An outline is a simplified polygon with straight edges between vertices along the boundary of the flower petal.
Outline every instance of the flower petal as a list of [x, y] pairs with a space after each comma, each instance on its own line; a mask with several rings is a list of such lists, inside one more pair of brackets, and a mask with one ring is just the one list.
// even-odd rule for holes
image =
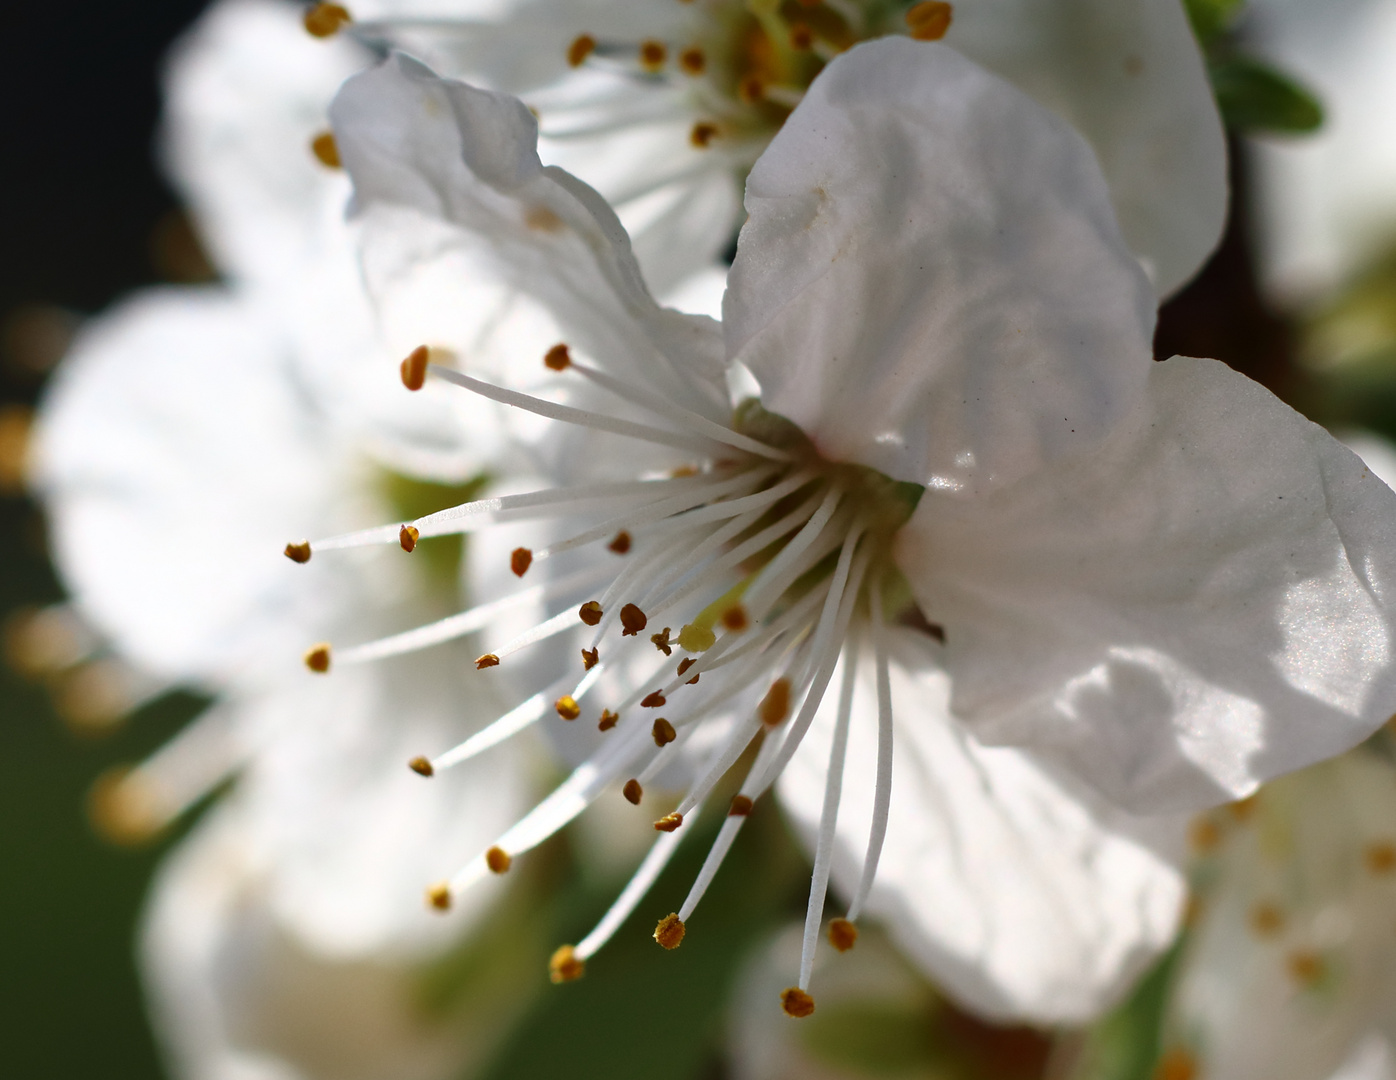
[[949, 500], [929, 492], [902, 533], [897, 556], [927, 617], [945, 627], [953, 709], [984, 741], [1025, 746], [1052, 755], [1122, 804], [1143, 811], [1196, 807], [1245, 796], [1262, 780], [1342, 751], [1368, 736], [1396, 708], [1396, 497], [1353, 453], [1260, 387], [1215, 361], [1176, 358], [1151, 368], [1148, 392], [1137, 415], [1097, 449], [981, 501]]
[[537, 154], [537, 123], [519, 100], [440, 78], [415, 60], [396, 54], [381, 66], [349, 80], [330, 109], [342, 158], [355, 184], [355, 213], [368, 217], [381, 208], [401, 222], [404, 209], [437, 228], [392, 227], [378, 234], [379, 243], [404, 245], [391, 261], [406, 267], [454, 246], [492, 264], [497, 280], [541, 302], [592, 356], [602, 358], [615, 374], [640, 380], [679, 402], [718, 419], [727, 413], [718, 332], [711, 320], [660, 309], [649, 294], [621, 224], [599, 195], [563, 170], [542, 166]]
[[[947, 678], [931, 666], [931, 640], [907, 630], [890, 631], [893, 642], [891, 675], [896, 737], [889, 827], [869, 907], [914, 962], [961, 1003], [987, 1018], [1051, 1023], [1085, 1021], [1110, 1004], [1172, 939], [1185, 891], [1180, 873], [1156, 848], [1181, 847], [1181, 825], [1174, 819], [1144, 822], [1112, 808], [1090, 789], [1019, 750], [982, 747], [949, 716]], [[835, 884], [846, 897], [858, 885], [871, 819], [877, 740], [877, 708], [872, 659], [866, 653], [859, 670], [833, 866]], [[782, 803], [808, 842], [817, 831], [834, 710], [827, 705], [779, 782]]]
[[865, 464], [896, 478], [954, 492], [1000, 485], [1100, 438], [1129, 410], [1147, 374], [1155, 306], [1150, 286], [1114, 226], [1108, 191], [1088, 146], [1067, 125], [1006, 83], [942, 45], [888, 39], [857, 47], [828, 65], [751, 173], [747, 191], [748, 222], [742, 233], [724, 308], [729, 356], [745, 363], [762, 383], [764, 405], [796, 422], [830, 459]]
[[1166, 298], [1194, 275], [1215, 248], [1224, 227], [1228, 200], [1227, 155], [1223, 129], [1200, 51], [1182, 5], [1175, 0], [1076, 0], [1048, 5], [1031, 0], [972, 0], [957, 3], [946, 43], [1014, 83], [1068, 121], [1091, 142], [1106, 176], [1125, 241], [1148, 267], [1159, 297]]

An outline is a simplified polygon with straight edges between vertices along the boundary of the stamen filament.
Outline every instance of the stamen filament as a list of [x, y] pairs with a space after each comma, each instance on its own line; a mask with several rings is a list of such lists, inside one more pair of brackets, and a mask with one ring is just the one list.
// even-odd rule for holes
[[[431, 767], [436, 772], [458, 765], [503, 742], [522, 731], [545, 715], [556, 694], [549, 692], [534, 695], [452, 749], [430, 760]], [[561, 683], [556, 689], [561, 689]]]
[[874, 803], [868, 844], [862, 874], [853, 900], [846, 916], [849, 922], [856, 922], [871, 891], [888, 825], [891, 795], [894, 739], [889, 667], [884, 638], [885, 632], [881, 594], [881, 584], [879, 580], [869, 592], [871, 634], [875, 657], [878, 706], [878, 741]]

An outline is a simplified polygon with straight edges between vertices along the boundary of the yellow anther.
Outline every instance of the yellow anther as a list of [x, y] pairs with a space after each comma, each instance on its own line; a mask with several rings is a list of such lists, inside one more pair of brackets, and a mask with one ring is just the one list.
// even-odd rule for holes
[[677, 642], [685, 651], [693, 653], [701, 653], [712, 647], [716, 639], [715, 635], [711, 629], [693, 624], [686, 624], [680, 631]]
[[513, 550], [510, 559], [510, 566], [512, 571], [516, 576], [521, 577], [527, 572], [533, 560], [533, 552], [525, 547], [520, 547]]
[[93, 826], [105, 840], [123, 846], [140, 846], [156, 838], [168, 821], [161, 813], [152, 786], [125, 767], [115, 767], [101, 774], [90, 789], [87, 802], [89, 818]]
[[591, 670], [599, 661], [599, 648], [594, 648], [589, 650], [585, 649], [580, 650], [582, 657], [585, 672]]
[[1383, 841], [1368, 845], [1364, 853], [1365, 864], [1370, 873], [1380, 876], [1386, 876], [1396, 871], [1396, 845], [1390, 842]]
[[598, 601], [588, 601], [581, 606], [578, 613], [581, 621], [588, 626], [595, 626], [599, 624], [604, 614]]
[[679, 56], [679, 66], [687, 74], [695, 77], [700, 75], [706, 70], [706, 56], [702, 49], [697, 47], [691, 47], [682, 51]]
[[646, 628], [647, 618], [643, 611], [634, 603], [624, 605], [619, 616], [623, 627], [622, 636], [635, 636]]
[[1181, 1048], [1172, 1048], [1161, 1056], [1153, 1074], [1153, 1080], [1195, 1080], [1199, 1073], [1197, 1061], [1191, 1053]]
[[331, 660], [331, 647], [329, 643], [321, 643], [308, 650], [304, 655], [303, 660], [307, 668], [313, 672], [322, 674], [329, 671]]
[[1277, 905], [1269, 902], [1257, 902], [1249, 911], [1249, 922], [1253, 931], [1260, 937], [1272, 937], [1281, 932], [1285, 923], [1285, 918], [1283, 913]]
[[571, 945], [563, 945], [554, 952], [549, 961], [549, 975], [552, 983], [558, 984], [577, 980], [585, 974], [585, 961], [575, 955], [575, 948]]
[[619, 718], [618, 713], [603, 709], [598, 725], [598, 730], [604, 732], [614, 728]]
[[494, 874], [504, 874], [509, 870], [512, 864], [512, 857], [500, 847], [492, 846], [485, 854], [486, 865]]
[[569, 65], [573, 67], [580, 67], [596, 48], [597, 44], [596, 40], [592, 35], [583, 33], [572, 41], [567, 50], [567, 60]]
[[685, 925], [675, 912], [660, 919], [654, 933], [654, 940], [667, 950], [676, 949], [681, 943], [685, 935], [686, 930]]
[[655, 720], [652, 727], [652, 736], [656, 746], [661, 748], [674, 741], [676, 737], [676, 732], [672, 725], [667, 719], [660, 717]]
[[658, 831], [669, 833], [676, 831], [683, 823], [683, 815], [676, 813], [672, 813], [665, 816], [654, 823], [654, 828]]
[[311, 141], [311, 150], [318, 161], [323, 165], [329, 168], [336, 169], [342, 168], [342, 162], [334, 135], [328, 131], [317, 134]]
[[309, 562], [312, 554], [311, 545], [307, 540], [297, 543], [288, 543], [284, 550], [285, 556], [294, 562], [302, 564]]
[[616, 535], [608, 545], [608, 549], [614, 553], [620, 555], [626, 554], [630, 551], [632, 544], [632, 537], [628, 531], [622, 530]]
[[665, 704], [667, 700], [661, 691], [654, 691], [641, 700], [641, 707], [648, 708], [656, 708], [661, 707]]
[[905, 17], [910, 36], [915, 40], [926, 41], [936, 41], [943, 38], [951, 25], [953, 14], [952, 5], [942, 0], [924, 0], [908, 10]]
[[1311, 950], [1295, 950], [1286, 957], [1286, 967], [1293, 980], [1311, 987], [1322, 979], [1326, 971], [1326, 966], [1321, 955]]
[[815, 1010], [814, 999], [807, 993], [794, 986], [783, 991], [780, 996], [783, 1010], [787, 1015], [793, 1018], [805, 1018], [811, 1015]]
[[318, 3], [306, 10], [303, 19], [304, 26], [311, 35], [321, 39], [332, 36], [340, 30], [342, 26], [352, 21], [349, 11], [341, 5], [330, 3]]
[[668, 53], [667, 46], [659, 41], [651, 39], [642, 42], [639, 47], [639, 60], [642, 67], [651, 72], [656, 72], [662, 68], [667, 59]]
[[748, 796], [741, 794], [737, 794], [732, 798], [728, 813], [728, 816], [736, 816], [743, 817], [750, 814], [754, 806], [754, 801]]
[[490, 653], [486, 653], [476, 659], [475, 664], [477, 670], [481, 670], [494, 667], [500, 665], [500, 659], [496, 654]]
[[782, 723], [790, 714], [791, 686], [789, 678], [781, 677], [773, 683], [758, 707], [758, 716], [767, 727], [774, 727]]
[[632, 778], [626, 782], [622, 789], [622, 793], [625, 799], [633, 805], [640, 805], [643, 794], [643, 789], [638, 780]]
[[[676, 674], [681, 677], [697, 662], [692, 656], [681, 660], [677, 668]], [[696, 684], [702, 675], [695, 675], [692, 679], [688, 680], [688, 684]]]
[[400, 363], [400, 373], [403, 384], [409, 391], [418, 391], [424, 386], [429, 356], [428, 346], [422, 345], [416, 348]]
[[1199, 817], [1193, 821], [1189, 827], [1188, 834], [1189, 843], [1195, 852], [1201, 854], [1209, 853], [1217, 848], [1222, 839], [1220, 830], [1216, 823], [1207, 817]]
[[544, 358], [544, 365], [551, 370], [558, 372], [564, 371], [571, 366], [570, 352], [567, 344], [559, 343], [548, 350]]
[[857, 926], [845, 918], [835, 918], [829, 923], [828, 934], [829, 941], [838, 952], [846, 952], [855, 946], [858, 936]]
[[426, 892], [426, 899], [428, 906], [438, 911], [444, 912], [450, 910], [452, 903], [452, 896], [448, 883], [441, 882], [430, 886]]
[[731, 633], [738, 633], [743, 632], [750, 627], [750, 620], [744, 605], [737, 603], [725, 608], [719, 617], [724, 628]]
[[670, 639], [670, 627], [664, 627], [662, 631], [651, 636], [651, 640], [658, 650], [662, 652], [667, 656], [672, 656], [672, 643]]
[[705, 121], [701, 121], [693, 125], [690, 134], [690, 141], [693, 146], [705, 150], [719, 133], [719, 129], [716, 124]]
[[399, 540], [400, 545], [405, 552], [411, 553], [414, 549], [420, 537], [420, 532], [416, 527], [409, 525], [404, 525], [400, 527]]
[[574, 721], [580, 716], [581, 710], [577, 701], [570, 695], [564, 695], [555, 701], [555, 710], [564, 721]]
[[417, 756], [409, 761], [409, 768], [416, 773], [425, 777], [432, 777], [434, 774], [434, 769], [429, 759], [422, 756]]

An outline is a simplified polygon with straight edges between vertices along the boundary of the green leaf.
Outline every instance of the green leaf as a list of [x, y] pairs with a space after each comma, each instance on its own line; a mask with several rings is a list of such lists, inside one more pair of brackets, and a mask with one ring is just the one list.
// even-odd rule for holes
[[1210, 75], [1222, 115], [1229, 128], [1238, 131], [1264, 131], [1286, 133], [1304, 133], [1316, 130], [1323, 123], [1323, 109], [1314, 95], [1289, 77], [1262, 62], [1246, 57], [1232, 57], [1212, 63]]
[[1151, 1080], [1162, 1048], [1163, 1023], [1169, 999], [1173, 972], [1182, 948], [1180, 941], [1138, 985], [1130, 998], [1088, 1032], [1079, 1057], [1070, 1074], [1070, 1080]]
[[1196, 37], [1205, 48], [1211, 45], [1231, 27], [1244, 4], [1244, 0], [1185, 0], [1185, 8]]

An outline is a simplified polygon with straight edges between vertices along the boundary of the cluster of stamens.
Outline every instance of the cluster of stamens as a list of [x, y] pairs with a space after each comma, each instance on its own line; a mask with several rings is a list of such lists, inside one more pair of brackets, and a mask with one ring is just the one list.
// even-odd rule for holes
[[[535, 693], [457, 747], [408, 763], [414, 772], [431, 778], [550, 716], [569, 725], [589, 714], [603, 738], [600, 749], [553, 793], [473, 860], [427, 893], [432, 908], [449, 909], [452, 896], [490, 874], [504, 874], [516, 858], [554, 834], [608, 788], [640, 807], [652, 780], [671, 765], [687, 761], [695, 778], [677, 805], [653, 821], [658, 838], [638, 872], [591, 935], [558, 951], [550, 970], [555, 982], [574, 979], [646, 894], [703, 806], [741, 760], [751, 762], [685, 903], [658, 923], [655, 939], [668, 950], [677, 947], [696, 907], [747, 817], [775, 781], [808, 732], [842, 657], [843, 676], [809, 905], [800, 984], [787, 993], [786, 1012], [800, 1017], [813, 1010], [807, 987], [825, 900], [858, 655], [871, 644], [879, 668], [880, 745], [874, 816], [862, 881], [846, 917], [831, 922], [828, 939], [841, 951], [852, 947], [885, 832], [890, 780], [891, 709], [880, 634], [885, 594], [897, 588], [889, 541], [914, 508], [919, 490], [863, 468], [826, 462], [795, 427], [748, 400], [725, 426], [573, 359], [561, 344], [543, 359], [547, 368], [659, 416], [663, 427], [574, 408], [492, 385], [432, 362], [430, 349], [420, 347], [402, 363], [402, 381], [415, 390], [431, 375], [498, 402], [597, 431], [681, 450], [698, 462], [663, 475], [478, 500], [412, 521], [285, 548], [289, 559], [305, 563], [313, 551], [394, 542], [408, 553], [432, 537], [521, 520], [580, 521], [580, 530], [544, 547], [514, 549], [508, 565], [522, 585], [516, 593], [407, 632], [333, 653], [334, 665], [366, 663], [489, 629], [499, 615], [541, 603], [549, 617], [476, 658], [479, 673], [509, 665], [510, 658], [567, 633], [579, 638], [577, 670]], [[305, 654], [309, 669], [329, 672], [333, 650], [321, 643]], [[685, 749], [700, 728], [715, 734], [701, 755]], [[576, 551], [567, 572], [548, 572], [555, 558]]]

